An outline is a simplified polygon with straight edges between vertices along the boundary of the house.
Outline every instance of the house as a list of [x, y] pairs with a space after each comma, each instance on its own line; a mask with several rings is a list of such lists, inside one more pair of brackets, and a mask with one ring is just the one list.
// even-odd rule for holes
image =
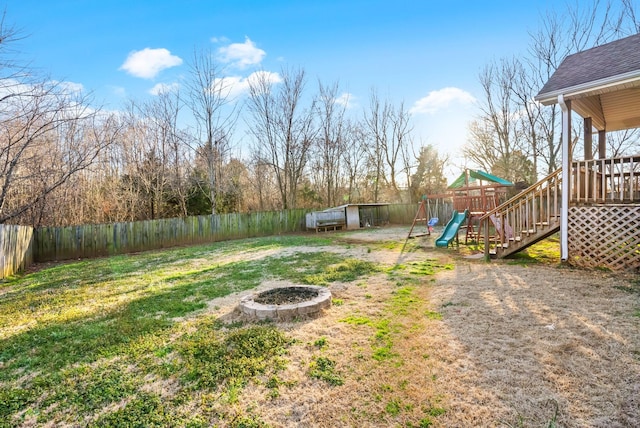
[[[640, 34], [638, 34], [567, 56], [534, 99], [545, 105], [558, 104], [562, 111], [562, 168], [500, 206], [482, 219], [488, 230], [488, 215], [500, 217], [517, 232], [510, 242], [501, 241], [497, 232], [495, 242], [486, 242], [485, 251], [494, 251], [498, 257], [509, 255], [559, 231], [562, 260], [584, 267], [606, 267], [612, 269], [640, 269], [640, 154], [620, 157], [607, 157], [606, 148], [607, 132], [640, 127]], [[581, 161], [571, 147], [573, 112], [582, 118], [584, 126], [584, 151]], [[593, 133], [597, 133], [597, 150], [594, 150]]]

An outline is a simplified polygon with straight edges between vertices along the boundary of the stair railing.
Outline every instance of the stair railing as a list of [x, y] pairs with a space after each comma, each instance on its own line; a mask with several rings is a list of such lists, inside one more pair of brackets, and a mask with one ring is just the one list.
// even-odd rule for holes
[[[546, 177], [480, 217], [478, 231], [484, 231], [484, 250], [485, 258], [489, 259], [491, 244], [496, 248], [496, 254], [511, 244], [515, 245], [523, 237], [535, 235], [539, 229], [546, 229], [559, 222], [560, 214], [561, 190], [561, 168]], [[494, 224], [495, 234], [490, 236], [490, 223]]]

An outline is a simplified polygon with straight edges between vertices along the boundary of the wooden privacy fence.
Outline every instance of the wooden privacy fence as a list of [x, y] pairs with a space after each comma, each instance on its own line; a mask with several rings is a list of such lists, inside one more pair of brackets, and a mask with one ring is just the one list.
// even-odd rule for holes
[[[0, 278], [4, 278], [25, 269], [34, 262], [43, 262], [116, 255], [179, 246], [304, 231], [305, 227], [305, 217], [307, 209], [281, 211], [227, 214], [104, 224], [61, 227], [46, 227], [34, 229], [28, 226], [0, 225]], [[415, 217], [419, 204], [389, 204], [389, 223], [399, 225], [410, 225]], [[442, 225], [451, 217], [452, 207], [450, 202], [430, 203], [431, 216], [439, 218]]]
[[29, 267], [34, 262], [33, 241], [33, 228], [29, 226], [5, 225], [0, 225], [0, 279], [8, 277]]
[[307, 209], [281, 211], [226, 214], [106, 224], [65, 227], [47, 227], [36, 229], [34, 239], [35, 262], [40, 262], [121, 254], [185, 245], [190, 245], [234, 239], [273, 235], [304, 230], [304, 220]]

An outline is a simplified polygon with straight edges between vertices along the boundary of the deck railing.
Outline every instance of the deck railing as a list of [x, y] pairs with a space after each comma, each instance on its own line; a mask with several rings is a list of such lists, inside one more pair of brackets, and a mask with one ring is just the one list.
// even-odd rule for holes
[[570, 199], [571, 203], [583, 204], [596, 203], [627, 203], [640, 201], [640, 155], [613, 158], [579, 161], [572, 162], [572, 170], [571, 195]]
[[[559, 169], [519, 194], [480, 217], [478, 235], [483, 234], [486, 258], [493, 252], [500, 257], [514, 253], [554, 233], [559, 230], [562, 196], [562, 175]], [[569, 206], [612, 206], [628, 204], [630, 206], [640, 203], [640, 155], [613, 158], [572, 162], [569, 183], [570, 190], [569, 199]]]
[[499, 204], [499, 196], [495, 194], [491, 194], [487, 195], [484, 194], [480, 195], [462, 195], [452, 197], [454, 210], [462, 212], [466, 209], [473, 213], [478, 212], [485, 212], [494, 208]]

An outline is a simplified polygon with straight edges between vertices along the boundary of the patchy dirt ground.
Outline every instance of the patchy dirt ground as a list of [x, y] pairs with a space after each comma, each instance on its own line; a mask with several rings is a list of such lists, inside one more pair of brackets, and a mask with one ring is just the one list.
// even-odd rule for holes
[[[489, 263], [455, 256], [455, 250], [435, 249], [432, 236], [419, 238], [411, 252], [400, 252], [401, 245], [384, 247], [380, 242], [405, 242], [406, 228], [388, 228], [375, 231], [337, 234], [352, 246], [293, 248], [286, 251], [334, 251], [389, 266], [428, 259], [454, 264], [454, 269], [423, 277], [411, 286], [412, 300], [405, 304], [394, 299], [401, 284], [391, 275], [382, 272], [357, 282], [331, 285], [334, 305], [320, 318], [277, 325], [299, 341], [287, 357], [290, 361], [279, 380], [283, 385], [275, 397], [260, 384], [246, 390], [235, 405], [239, 412], [259, 414], [264, 421], [275, 426], [324, 427], [349, 426], [440, 426], [444, 427], [493, 426], [640, 427], [640, 297], [638, 279], [614, 274], [535, 264], [511, 264], [500, 260]], [[333, 387], [306, 374], [309, 363], [320, 355], [333, 359], [345, 383]], [[238, 318], [235, 307], [240, 296], [236, 295], [210, 302], [210, 311], [230, 322]], [[375, 359], [374, 343], [378, 335], [386, 334], [392, 344], [388, 358]], [[267, 282], [260, 289], [283, 284]]]

